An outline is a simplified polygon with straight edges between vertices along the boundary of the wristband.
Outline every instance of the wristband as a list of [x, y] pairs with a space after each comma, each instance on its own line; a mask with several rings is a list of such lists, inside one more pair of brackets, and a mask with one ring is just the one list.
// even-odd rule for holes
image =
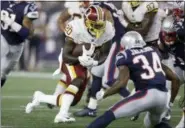
[[27, 38], [29, 35], [29, 29], [25, 27], [24, 27], [21, 25], [15, 22], [13, 22], [11, 26], [11, 28], [21, 36], [23, 40]]
[[97, 66], [98, 65], [98, 61], [94, 60], [93, 62], [93, 66]]

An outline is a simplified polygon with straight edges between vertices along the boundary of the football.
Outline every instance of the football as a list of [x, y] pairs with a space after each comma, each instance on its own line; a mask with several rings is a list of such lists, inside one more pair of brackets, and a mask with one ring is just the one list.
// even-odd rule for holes
[[87, 50], [91, 48], [89, 47], [92, 46], [88, 43], [83, 43], [81, 44], [77, 44], [73, 49], [72, 55], [77, 57], [82, 55], [83, 50], [82, 49], [83, 44]]

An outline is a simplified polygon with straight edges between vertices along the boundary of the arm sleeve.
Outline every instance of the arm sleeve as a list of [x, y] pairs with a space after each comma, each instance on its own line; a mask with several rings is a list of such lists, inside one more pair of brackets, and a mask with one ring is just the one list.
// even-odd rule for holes
[[123, 65], [128, 66], [131, 62], [131, 58], [129, 50], [125, 50], [127, 51], [123, 51], [117, 54], [116, 59], [116, 65], [117, 67], [121, 66], [125, 66]]

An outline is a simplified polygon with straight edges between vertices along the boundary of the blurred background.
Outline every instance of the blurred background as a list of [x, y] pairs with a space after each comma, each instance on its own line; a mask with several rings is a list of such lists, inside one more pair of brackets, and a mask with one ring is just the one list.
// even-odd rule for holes
[[[65, 2], [36, 2], [40, 15], [39, 19], [35, 20], [34, 23], [34, 29], [35, 27], [34, 35], [31, 39], [27, 40], [25, 47], [24, 52], [21, 57], [19, 64], [16, 66], [15, 70], [26, 71], [54, 71], [58, 66], [58, 56], [60, 52], [62, 46], [64, 42], [63, 39], [64, 34], [58, 28], [57, 24], [57, 20], [61, 12], [64, 10], [65, 6]], [[120, 8], [121, 2], [112, 2], [119, 8]]]

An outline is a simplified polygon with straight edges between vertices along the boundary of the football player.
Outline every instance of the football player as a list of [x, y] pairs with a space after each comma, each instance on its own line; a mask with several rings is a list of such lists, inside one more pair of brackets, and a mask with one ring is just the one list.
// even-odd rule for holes
[[[150, 46], [144, 47], [146, 44], [142, 37], [139, 33], [134, 31], [130, 31], [125, 34], [121, 40], [121, 44], [125, 46], [125, 50], [121, 52], [117, 55], [117, 59], [116, 64], [119, 69], [119, 76], [113, 86], [104, 93], [98, 92], [96, 96], [99, 100], [106, 97], [114, 94], [118, 92], [121, 87], [126, 86], [129, 79], [133, 81], [137, 92], [133, 95], [129, 96], [126, 98], [120, 101], [114, 105], [107, 111], [101, 116], [91, 123], [87, 128], [104, 128], [108, 126], [111, 122], [117, 119], [135, 115], [138, 113], [147, 111], [147, 113], [144, 119], [144, 123], [146, 128], [154, 127], [159, 128], [172, 128], [168, 124], [161, 122], [161, 115], [168, 105], [168, 97], [167, 90], [165, 84], [167, 78], [173, 81], [173, 88], [178, 88], [177, 86], [179, 82], [178, 79], [175, 78], [176, 76], [169, 68], [161, 64], [161, 59], [159, 51], [155, 48]], [[172, 99], [177, 95], [177, 91], [172, 91]], [[166, 78], [165, 76], [166, 73]]]
[[124, 18], [122, 21], [123, 25], [127, 28], [128, 32], [129, 30], [133, 30], [139, 32], [143, 37], [147, 44], [150, 45], [157, 44], [157, 42], [159, 35], [160, 30], [162, 21], [165, 17], [166, 15], [165, 11], [161, 9], [158, 7], [158, 3], [155, 1], [148, 1], [148, 2], [137, 0], [130, 0], [127, 2], [124, 1], [122, 4], [122, 9], [124, 14]]
[[[171, 69], [176, 75], [177, 73], [178, 78], [181, 82], [182, 85], [185, 81], [184, 75], [185, 57], [185, 51], [184, 46], [185, 48], [184, 30], [184, 21], [179, 22], [173, 15], [166, 17], [166, 18], [163, 23], [161, 29], [158, 47], [160, 51], [163, 56], [163, 63]], [[174, 89], [170, 87], [171, 83], [169, 82], [167, 82], [167, 88], [169, 89], [169, 93], [172, 90]], [[171, 117], [169, 111], [164, 119], [166, 120], [170, 120]], [[173, 106], [172, 102], [171, 104], [170, 102], [171, 106]]]
[[[92, 77], [92, 83], [91, 87], [89, 91], [90, 95], [90, 98], [87, 106], [83, 109], [79, 111], [74, 113], [76, 117], [77, 116], [82, 117], [87, 116], [94, 117], [96, 116], [97, 106], [98, 105], [96, 97], [96, 93], [103, 87], [102, 91], [105, 89], [110, 88], [110, 86], [112, 86], [118, 74], [115, 63], [116, 58], [116, 54], [119, 52], [122, 47], [120, 45], [120, 41], [123, 36], [125, 32], [125, 28], [123, 26], [120, 21], [121, 18], [120, 17], [122, 16], [118, 9], [110, 2], [98, 2], [93, 4], [101, 6], [104, 10], [105, 10], [109, 11], [111, 14], [113, 18], [113, 22], [115, 29], [115, 35], [112, 42], [113, 42], [108, 56], [106, 60], [102, 65], [96, 66], [91, 69]], [[121, 96], [126, 97], [130, 94], [128, 90], [124, 88], [121, 88], [119, 94], [120, 92]]]
[[[58, 20], [58, 24], [62, 32], [63, 30], [64, 32], [64, 29], [68, 21], [69, 22], [71, 20], [83, 18], [84, 13], [88, 6], [89, 6], [94, 2], [90, 1], [80, 1], [78, 2], [66, 2], [65, 4], [66, 10], [63, 11], [60, 16]], [[58, 83], [55, 90], [54, 95], [57, 95], [63, 93], [63, 85], [62, 87], [63, 83], [62, 80], [64, 75], [63, 74], [60, 70], [60, 66], [54, 73], [54, 75], [59, 74], [59, 73], [63, 75], [61, 78], [61, 79]], [[105, 15], [106, 19], [107, 20], [111, 22], [112, 22], [112, 18], [110, 13], [106, 10], [103, 11], [105, 11]], [[61, 52], [59, 56], [59, 63], [62, 63], [62, 56], [61, 56], [63, 51], [63, 47], [61, 50]], [[49, 104], [48, 105], [49, 108], [53, 108], [53, 106]]]
[[33, 33], [33, 28], [32, 21], [38, 18], [39, 13], [38, 15], [37, 6], [33, 3], [35, 2], [17, 1], [1, 1], [1, 87], [5, 84], [6, 78], [10, 71], [14, 68], [15, 64], [19, 61], [21, 55], [24, 47], [24, 43], [25, 39], [29, 38]]
[[[65, 32], [65, 28], [68, 23], [69, 22], [76, 19], [80, 19], [84, 17], [83, 16], [85, 12], [85, 10], [89, 7], [92, 2], [90, 1], [78, 1], [74, 2], [66, 1], [64, 5], [65, 7], [65, 8], [61, 13], [58, 19], [58, 24], [60, 31]], [[59, 67], [53, 74], [53, 76], [60, 74], [62, 75], [61, 79], [57, 84], [55, 90], [53, 94], [55, 95], [59, 95], [59, 94], [63, 93], [64, 88], [63, 87], [64, 84], [63, 84], [62, 80], [64, 75], [61, 71], [61, 67], [60, 66], [61, 64], [59, 64]], [[60, 63], [62, 63], [63, 59], [62, 60], [63, 48], [61, 48], [61, 52], [58, 58], [59, 62]], [[49, 104], [46, 105], [51, 109], [54, 107], [53, 105]], [[63, 42], [65, 42], [65, 38], [66, 38], [65, 34], [61, 37], [63, 37]]]
[[[54, 121], [55, 123], [64, 122], [74, 122], [75, 118], [70, 117], [68, 112], [70, 107], [75, 105], [79, 102], [84, 91], [86, 86], [87, 76], [87, 69], [97, 65], [102, 64], [105, 60], [108, 54], [111, 42], [115, 32], [114, 28], [111, 22], [107, 21], [105, 18], [105, 13], [101, 7], [95, 5], [91, 5], [87, 10], [84, 16], [84, 18], [76, 20], [69, 22], [65, 29], [66, 41], [63, 50], [63, 62], [61, 68], [62, 71], [66, 76], [62, 82], [64, 89], [62, 94], [58, 95], [47, 95], [39, 91], [35, 91], [33, 101], [28, 104], [26, 108], [26, 113], [30, 113], [34, 107], [36, 107], [41, 103], [48, 103], [56, 106], [56, 105], [60, 106], [60, 111], [56, 116]], [[83, 44], [87, 44], [91, 45], [90, 49], [86, 50], [84, 46], [82, 46], [83, 51], [83, 55], [74, 55], [78, 53], [73, 53], [73, 49]], [[95, 47], [99, 48], [100, 55], [98, 60], [92, 59], [92, 54], [94, 53]]]
[[[158, 7], [158, 2], [154, 1], [148, 1], [134, 0], [130, 0], [126, 2], [122, 2], [122, 7], [124, 18], [122, 18], [122, 23], [128, 31], [133, 30], [139, 32], [143, 37], [147, 45], [156, 45], [158, 40], [161, 26], [163, 20], [166, 16], [166, 12]], [[131, 120], [135, 121], [138, 117], [138, 115], [136, 116], [131, 118]], [[135, 90], [131, 91], [134, 92], [134, 91]]]

